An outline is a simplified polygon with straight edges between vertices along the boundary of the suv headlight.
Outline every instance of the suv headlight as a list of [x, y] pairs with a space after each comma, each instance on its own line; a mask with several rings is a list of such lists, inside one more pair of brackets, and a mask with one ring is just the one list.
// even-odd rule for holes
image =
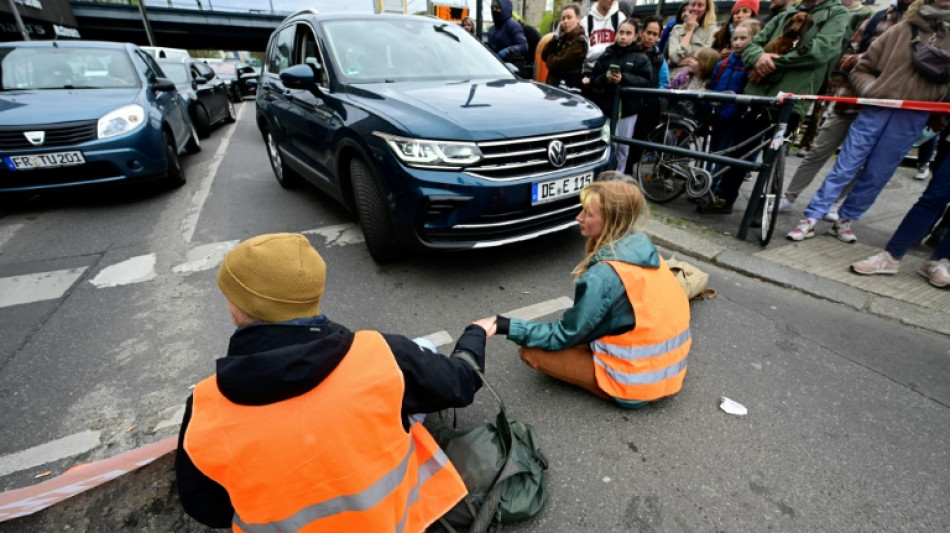
[[610, 122], [608, 119], [604, 124], [602, 128], [601, 135], [601, 140], [606, 144], [610, 144], [611, 138]]
[[466, 166], [474, 164], [481, 160], [482, 154], [476, 143], [426, 140], [400, 137], [378, 132], [373, 133], [379, 137], [385, 140], [400, 160], [407, 165], [418, 166]]
[[116, 109], [102, 116], [98, 121], [98, 138], [103, 139], [130, 132], [143, 126], [146, 121], [145, 109], [141, 106], [133, 104]]

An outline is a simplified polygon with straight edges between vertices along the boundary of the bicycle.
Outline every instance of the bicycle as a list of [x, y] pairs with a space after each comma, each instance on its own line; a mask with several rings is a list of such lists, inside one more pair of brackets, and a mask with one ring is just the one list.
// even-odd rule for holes
[[[712, 119], [697, 120], [675, 113], [665, 113], [665, 119], [646, 137], [649, 142], [720, 156], [730, 156], [746, 161], [754, 161], [753, 156], [761, 150], [771, 145], [775, 150], [775, 159], [770, 167], [770, 172], [761, 195], [753, 226], [759, 226], [760, 231], [759, 240], [763, 246], [767, 245], [773, 234], [778, 216], [778, 208], [782, 192], [786, 158], [790, 141], [780, 124], [773, 124], [747, 140], [724, 150], [713, 152], [708, 152]], [[713, 173], [703, 167], [709, 164], [697, 158], [654, 149], [646, 149], [636, 167], [636, 178], [645, 196], [652, 202], [662, 204], [674, 200], [686, 192], [689, 197], [700, 199], [705, 197], [716, 200], [712, 188], [714, 181], [731, 167], [724, 165]], [[741, 155], [735, 155], [772, 131], [772, 135]], [[777, 141], [782, 146], [774, 146]]]

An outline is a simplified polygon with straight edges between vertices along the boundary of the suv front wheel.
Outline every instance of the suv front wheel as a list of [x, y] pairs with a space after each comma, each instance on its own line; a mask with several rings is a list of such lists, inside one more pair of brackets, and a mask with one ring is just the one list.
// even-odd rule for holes
[[369, 165], [357, 157], [350, 161], [350, 171], [352, 179], [354, 198], [359, 219], [370, 256], [378, 263], [385, 263], [394, 261], [402, 255], [403, 251], [396, 239], [389, 213], [389, 209], [378, 183]]

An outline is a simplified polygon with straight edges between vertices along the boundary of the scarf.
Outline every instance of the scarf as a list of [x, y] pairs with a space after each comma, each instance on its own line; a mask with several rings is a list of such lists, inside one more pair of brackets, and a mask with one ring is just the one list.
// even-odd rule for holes
[[919, 10], [919, 15], [928, 22], [933, 29], [939, 34], [944, 35], [950, 31], [950, 10], [944, 9], [940, 9], [931, 4], [923, 4]]

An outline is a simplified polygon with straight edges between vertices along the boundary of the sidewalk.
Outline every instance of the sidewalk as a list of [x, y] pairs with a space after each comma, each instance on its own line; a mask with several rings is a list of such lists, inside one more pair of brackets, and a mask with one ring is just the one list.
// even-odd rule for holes
[[[798, 200], [790, 213], [780, 213], [771, 243], [765, 249], [758, 243], [756, 228], [751, 228], [746, 242], [735, 238], [753, 183], [745, 183], [733, 215], [701, 215], [685, 195], [667, 204], [652, 206], [652, 217], [645, 228], [656, 244], [685, 256], [691, 256], [756, 278], [799, 290], [808, 294], [847, 305], [866, 312], [950, 336], [950, 290], [933, 287], [916, 272], [920, 264], [930, 256], [932, 249], [919, 245], [910, 250], [901, 263], [900, 273], [896, 275], [861, 276], [851, 272], [848, 265], [880, 251], [928, 183], [913, 179], [915, 168], [901, 166], [872, 207], [853, 227], [858, 243], [846, 244], [825, 233], [833, 224], [823, 221], [818, 223], [815, 238], [799, 242], [788, 241], [785, 236], [798, 222], [806, 205], [835, 162], [832, 158]], [[786, 185], [802, 161], [793, 151], [786, 160]], [[710, 285], [724, 295], [728, 295], [728, 287], [715, 287], [714, 279]]]

